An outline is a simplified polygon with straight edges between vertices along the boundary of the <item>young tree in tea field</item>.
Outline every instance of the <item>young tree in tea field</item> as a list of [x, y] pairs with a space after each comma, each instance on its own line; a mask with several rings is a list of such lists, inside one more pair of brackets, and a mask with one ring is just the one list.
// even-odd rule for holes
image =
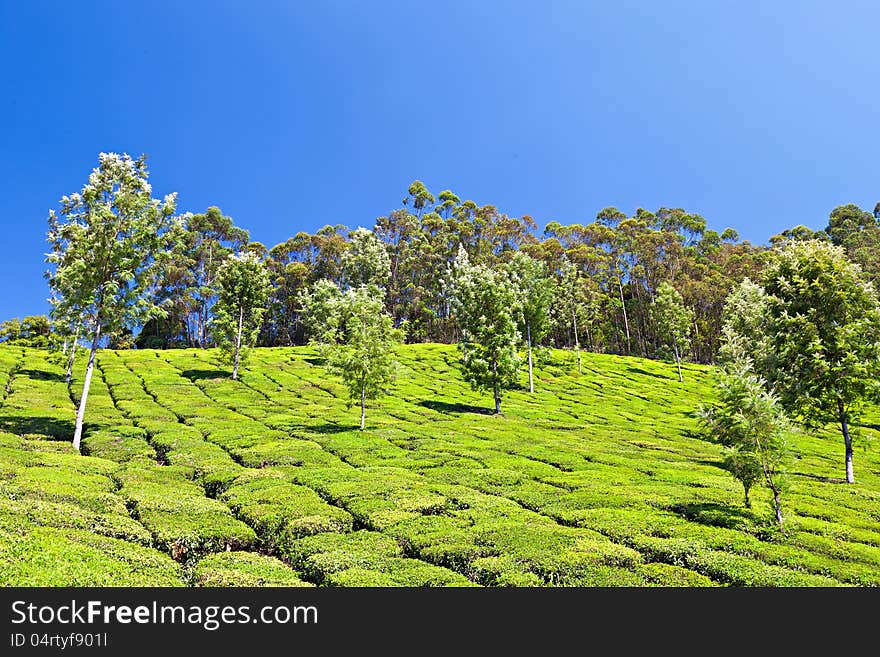
[[155, 255], [162, 246], [164, 232], [175, 209], [176, 196], [172, 193], [161, 200], [153, 199], [145, 158], [132, 159], [128, 154], [100, 153], [99, 163], [80, 192], [61, 198], [60, 213], [50, 212], [48, 239], [53, 248], [46, 258], [55, 268], [49, 275], [60, 316], [79, 314], [91, 333], [91, 347], [77, 414], [73, 445], [78, 451], [81, 443], [83, 424], [96, 353], [102, 337], [139, 324], [162, 312], [148, 295], [147, 285], [151, 278]]
[[217, 276], [219, 292], [218, 299], [213, 309], [214, 317], [211, 323], [211, 331], [216, 342], [233, 367], [232, 379], [237, 380], [239, 365], [244, 361], [255, 342], [260, 329], [270, 287], [268, 272], [260, 259], [254, 253], [245, 253], [237, 255], [229, 255], [220, 267]]
[[859, 266], [850, 261], [842, 248], [822, 240], [788, 242], [785, 248], [777, 253], [765, 272], [764, 287], [767, 292], [771, 342], [770, 382], [789, 414], [812, 426], [837, 423], [844, 437], [846, 481], [854, 483], [852, 425], [858, 419], [866, 401], [877, 398], [880, 393], [880, 303], [873, 285], [866, 280]]
[[394, 327], [392, 317], [384, 312], [384, 293], [377, 286], [363, 285], [343, 292], [330, 306], [330, 315], [320, 338], [329, 368], [341, 377], [349, 393], [349, 401], [361, 405], [360, 429], [365, 430], [366, 402], [385, 394], [385, 388], [394, 378], [398, 366], [395, 356], [396, 349], [403, 340], [405, 331]]
[[659, 336], [670, 343], [673, 349], [678, 371], [679, 381], [683, 382], [681, 367], [681, 354], [687, 347], [690, 330], [693, 320], [693, 312], [685, 306], [680, 294], [670, 283], [664, 282], [659, 286], [657, 295], [651, 306], [651, 315]]
[[450, 280], [453, 290], [453, 308], [460, 335], [461, 366], [464, 377], [475, 390], [492, 390], [497, 414], [501, 412], [502, 391], [515, 385], [520, 363], [516, 347], [520, 338], [516, 321], [519, 314], [516, 291], [506, 272], [480, 265], [471, 264], [464, 248], [460, 248], [451, 273]]
[[788, 424], [778, 400], [766, 390], [764, 381], [754, 374], [747, 362], [737, 361], [727, 365], [721, 373], [716, 388], [718, 395], [718, 404], [700, 410], [702, 430], [707, 436], [725, 447], [725, 468], [744, 485], [745, 506], [750, 507], [749, 492], [754, 483], [761, 481], [772, 491], [774, 514], [780, 530], [784, 531], [781, 501], [786, 453], [785, 434]]
[[519, 328], [521, 336], [525, 337], [528, 353], [529, 391], [534, 394], [533, 371], [533, 345], [540, 342], [550, 328], [550, 307], [554, 299], [553, 280], [548, 276], [546, 264], [518, 250], [508, 264], [509, 275], [516, 289], [518, 305], [520, 309]]

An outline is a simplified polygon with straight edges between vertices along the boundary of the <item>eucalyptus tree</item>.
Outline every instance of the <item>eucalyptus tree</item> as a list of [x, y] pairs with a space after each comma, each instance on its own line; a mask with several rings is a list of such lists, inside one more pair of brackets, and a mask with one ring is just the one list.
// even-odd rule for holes
[[84, 419], [96, 353], [103, 336], [112, 334], [124, 328], [140, 325], [149, 318], [163, 312], [149, 296], [148, 284], [152, 279], [156, 255], [162, 247], [165, 233], [175, 209], [176, 195], [171, 193], [160, 200], [153, 198], [145, 156], [133, 160], [128, 154], [100, 153], [98, 166], [93, 170], [81, 191], [61, 199], [59, 212], [50, 211], [48, 239], [53, 248], [46, 258], [53, 267], [50, 278], [61, 315], [80, 314], [90, 334], [91, 347], [76, 419], [73, 447], [80, 449]]
[[848, 259], [843, 248], [822, 240], [790, 241], [777, 253], [765, 272], [763, 283], [767, 294], [771, 359], [767, 369], [771, 383], [790, 415], [810, 425], [838, 424], [844, 439], [846, 482], [854, 483], [852, 426], [859, 418], [866, 402], [880, 397], [880, 303], [873, 285], [866, 279], [860, 267]]
[[236, 227], [231, 217], [224, 215], [219, 207], [211, 206], [203, 213], [188, 215], [185, 225], [185, 231], [181, 234], [183, 257], [188, 269], [189, 290], [185, 290], [191, 297], [188, 301], [192, 340], [198, 347], [207, 347], [209, 334], [208, 328], [212, 307], [218, 295], [217, 285], [220, 268], [228, 256], [243, 249], [249, 240], [249, 235], [246, 230]]

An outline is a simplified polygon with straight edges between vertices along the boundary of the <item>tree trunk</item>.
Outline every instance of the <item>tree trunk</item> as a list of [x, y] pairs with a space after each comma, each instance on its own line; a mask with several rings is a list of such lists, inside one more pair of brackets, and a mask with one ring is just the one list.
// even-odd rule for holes
[[71, 351], [69, 355], [65, 378], [65, 383], [69, 385], [72, 377], [72, 373], [80, 329], [79, 324], [77, 326], [71, 347]]
[[360, 429], [362, 432], [365, 428], [365, 385], [362, 384], [361, 395], [361, 414]]
[[679, 352], [677, 346], [677, 342], [674, 341], [673, 346], [674, 344], [674, 349], [676, 362], [678, 370], [678, 374], [680, 383], [683, 383], [682, 370], [681, 372], [680, 357]]
[[622, 288], [622, 282], [620, 276], [618, 276], [618, 281], [619, 293], [623, 315], [625, 330], [627, 345], [627, 355], [630, 355], [631, 347], [631, 340], [628, 320]]
[[572, 307], [572, 314], [574, 335], [578, 369], [579, 374], [583, 373], [582, 372], [580, 350], [580, 346], [579, 342], [577, 324], [576, 314], [573, 305]]
[[528, 356], [529, 387], [530, 393], [534, 393], [533, 372], [533, 365], [532, 348], [530, 332], [530, 326], [527, 322], [526, 328], [527, 328]]
[[493, 360], [493, 388], [495, 407], [495, 413], [496, 415], [501, 413], [500, 405], [501, 403], [501, 399], [499, 390], [497, 368], [497, 361]]
[[237, 379], [238, 370], [240, 354], [243, 322], [244, 306], [242, 305], [240, 309], [240, 313], [234, 353], [234, 363], [232, 377], [233, 381]]
[[81, 452], [80, 448], [83, 428], [83, 422], [91, 380], [93, 372], [96, 353], [99, 344], [101, 328], [99, 321], [96, 321], [95, 333], [86, 370], [83, 388], [79, 406], [77, 413], [75, 431], [73, 441], [73, 448]]
[[747, 508], [751, 508], [751, 504], [749, 496], [749, 489], [748, 487], [744, 487], [744, 506]]
[[845, 444], [845, 457], [846, 479], [847, 483], [854, 483], [853, 454], [852, 438], [851, 437], [848, 424], [848, 418], [842, 400], [838, 400], [839, 417], [844, 438]]
[[779, 489], [774, 487], [772, 490], [773, 493], [774, 505], [776, 519], [782, 533], [785, 533], [785, 529], [783, 521], [781, 506], [780, 493]]

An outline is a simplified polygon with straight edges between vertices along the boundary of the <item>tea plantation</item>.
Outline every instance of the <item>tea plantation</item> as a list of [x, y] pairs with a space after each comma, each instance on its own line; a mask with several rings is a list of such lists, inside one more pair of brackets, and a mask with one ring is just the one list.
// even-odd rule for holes
[[856, 451], [856, 485], [843, 485], [843, 442], [837, 433], [795, 434], [784, 506], [789, 533], [780, 535], [770, 522], [766, 488], [753, 490], [754, 509], [743, 507], [741, 485], [720, 467], [721, 449], [697, 436], [693, 410], [712, 397], [710, 367], [684, 366], [685, 383], [678, 383], [675, 364], [587, 353], [579, 376], [569, 353], [558, 351], [537, 371], [535, 395], [523, 389], [506, 393], [500, 417], [491, 415], [491, 398], [472, 392], [457, 373], [455, 347], [414, 344], [400, 349], [401, 371], [390, 395], [368, 407], [366, 432], [358, 431], [359, 409], [347, 408], [344, 389], [310, 348], [257, 349], [237, 382], [212, 350], [100, 351], [87, 410], [83, 457], [71, 449], [75, 407], [82, 384], [81, 368], [68, 389], [61, 368], [42, 351], [0, 346], [0, 583], [4, 585], [231, 586], [724, 586], [823, 586], [880, 584], [880, 452], [869, 443], [880, 427], [880, 414], [873, 408], [860, 432], [866, 448]]

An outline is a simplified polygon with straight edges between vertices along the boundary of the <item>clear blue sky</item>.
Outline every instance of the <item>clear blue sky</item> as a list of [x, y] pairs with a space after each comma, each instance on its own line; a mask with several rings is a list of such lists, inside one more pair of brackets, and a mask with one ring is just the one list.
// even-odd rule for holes
[[79, 190], [102, 150], [148, 154], [155, 192], [179, 191], [180, 210], [199, 211], [216, 204], [269, 247], [295, 233], [331, 223], [367, 226], [399, 204], [410, 181], [421, 178], [434, 193], [446, 188], [514, 215], [531, 214], [537, 221], [588, 222], [602, 206], [614, 205], [631, 214], [637, 207], [681, 206], [704, 215], [713, 229], [733, 226], [755, 243], [798, 223], [822, 229], [833, 206], [851, 201], [871, 210], [880, 197], [880, 10], [876, 2], [629, 2], [464, 0], [456, 2], [51, 2], [0, 0], [0, 176], [2, 228], [0, 318], [46, 311], [47, 290], [42, 275], [46, 215], [62, 195]]

